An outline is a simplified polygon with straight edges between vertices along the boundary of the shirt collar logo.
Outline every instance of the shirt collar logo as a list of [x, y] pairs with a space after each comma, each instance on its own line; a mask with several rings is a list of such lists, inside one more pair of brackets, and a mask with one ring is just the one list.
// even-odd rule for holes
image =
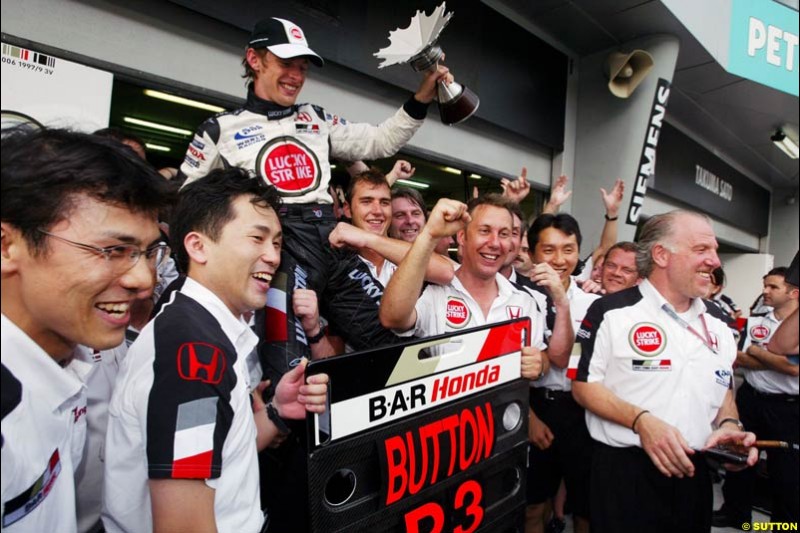
[[521, 306], [516, 306], [508, 305], [510, 306], [506, 306], [509, 319], [516, 319], [521, 317], [522, 315], [522, 310]]

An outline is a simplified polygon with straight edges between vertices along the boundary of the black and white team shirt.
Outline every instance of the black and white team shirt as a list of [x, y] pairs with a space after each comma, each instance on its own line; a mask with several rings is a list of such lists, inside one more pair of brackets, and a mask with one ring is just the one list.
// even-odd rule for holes
[[[702, 299], [694, 299], [688, 311], [677, 315], [703, 337], [707, 325], [710, 341], [709, 346], [663, 309], [668, 303], [647, 279], [639, 285], [601, 298], [590, 307], [578, 332], [582, 352], [576, 380], [601, 383], [619, 398], [647, 410], [678, 429], [691, 447], [702, 448], [712, 431], [712, 424], [731, 385], [733, 363], [736, 357], [736, 347], [733, 336], [725, 323], [709, 314]], [[614, 447], [640, 446], [639, 437], [628, 428], [603, 419], [587, 410], [586, 415], [588, 429], [595, 440]]]
[[86, 387], [84, 383], [91, 371], [91, 366], [75, 359], [64, 369], [6, 316], [2, 315], [2, 472], [1, 476], [2, 530], [9, 532], [60, 532], [71, 533], [77, 531], [74, 473], [80, 462], [86, 437]]
[[256, 431], [251, 404], [247, 359], [257, 345], [257, 337], [243, 320], [235, 317], [215, 294], [189, 277], [182, 288], [163, 309], [142, 331], [125, 358], [110, 405], [106, 450], [103, 520], [107, 531], [152, 532], [152, 518], [148, 479], [199, 479], [215, 490], [214, 507], [217, 528], [221, 531], [259, 531], [263, 518], [260, 508]]
[[[576, 337], [583, 319], [593, 302], [601, 296], [583, 291], [577, 284], [577, 279], [573, 275], [566, 291], [566, 295], [569, 302], [571, 320]], [[572, 381], [577, 363], [578, 355], [571, 355], [569, 364], [567, 368], [561, 368], [551, 365], [549, 369], [542, 377], [531, 384], [535, 388], [545, 388], [557, 391], [570, 391], [572, 387]], [[548, 322], [555, 324], [555, 307], [551, 305], [548, 309]], [[553, 303], [549, 297], [548, 302]], [[572, 354], [576, 353], [574, 348]]]

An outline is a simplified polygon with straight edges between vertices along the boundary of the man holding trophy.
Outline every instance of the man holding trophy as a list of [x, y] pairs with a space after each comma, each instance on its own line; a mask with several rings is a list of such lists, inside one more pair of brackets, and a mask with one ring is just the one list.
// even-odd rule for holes
[[[311, 64], [322, 66], [324, 60], [310, 48], [301, 28], [288, 20], [269, 18], [257, 23], [251, 35], [243, 62], [246, 77], [250, 79], [246, 104], [243, 108], [212, 117], [200, 126], [187, 152], [181, 171], [189, 183], [218, 167], [237, 166], [251, 170], [282, 193], [283, 201], [280, 216], [284, 228], [285, 252], [281, 268], [286, 278], [273, 283], [277, 291], [269, 301], [276, 304], [268, 313], [273, 327], [265, 328], [266, 351], [262, 350], [262, 361], [273, 382], [307, 351], [308, 341], [300, 328], [295, 328], [289, 300], [294, 287], [314, 289], [320, 297], [323, 314], [340, 331], [352, 332], [350, 344], [359, 349], [392, 342], [393, 338], [378, 324], [376, 312], [359, 314], [359, 310], [374, 305], [359, 283], [348, 278], [348, 272], [328, 248], [327, 236], [336, 223], [328, 190], [331, 158], [349, 161], [389, 157], [404, 146], [422, 124], [428, 105], [435, 98], [437, 82], [449, 83], [453, 79], [444, 65], [425, 73], [416, 93], [391, 117], [378, 126], [350, 122], [316, 105], [297, 102]], [[288, 320], [288, 327], [274, 328], [277, 320]], [[336, 310], [330, 307], [336, 295]]]

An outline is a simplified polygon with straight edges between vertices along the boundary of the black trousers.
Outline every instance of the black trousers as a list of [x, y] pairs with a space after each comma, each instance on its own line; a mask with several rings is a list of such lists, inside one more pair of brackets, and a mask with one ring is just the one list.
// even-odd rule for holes
[[713, 500], [712, 486], [708, 468], [704, 458], [695, 455], [692, 459], [695, 466], [695, 475], [691, 478], [669, 478], [660, 473], [643, 450], [637, 447], [615, 448], [597, 442], [592, 457], [591, 488], [592, 511], [591, 518], [591, 533], [699, 533], [710, 532]]
[[571, 513], [589, 519], [590, 512], [589, 483], [593, 442], [588, 432], [585, 422], [585, 410], [574, 401], [571, 392], [551, 391], [532, 387], [530, 394], [531, 406], [536, 414], [551, 430], [554, 436], [551, 446], [545, 450], [541, 450], [531, 443], [529, 447], [529, 465], [527, 481], [527, 503], [532, 504], [541, 503], [555, 496], [562, 478], [566, 481], [567, 503]]
[[[796, 444], [800, 438], [800, 404], [797, 396], [761, 394], [746, 382], [738, 389], [736, 400], [740, 418], [746, 429], [754, 432], [760, 440], [781, 440]], [[767, 466], [772, 504], [771, 522], [797, 522], [800, 518], [799, 508], [800, 504], [800, 462], [797, 450], [767, 449]], [[755, 476], [753, 469], [747, 469], [740, 472], [728, 472], [723, 486], [724, 508], [728, 514], [744, 521], [749, 521], [751, 517], [751, 509], [754, 498]]]

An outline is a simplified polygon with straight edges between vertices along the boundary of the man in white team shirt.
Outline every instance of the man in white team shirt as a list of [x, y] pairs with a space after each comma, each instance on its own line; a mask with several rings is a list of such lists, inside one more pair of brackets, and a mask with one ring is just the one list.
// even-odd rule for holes
[[702, 299], [710, 287], [712, 271], [718, 266], [717, 243], [709, 218], [690, 211], [675, 211], [650, 218], [642, 228], [637, 256], [638, 271], [646, 279], [640, 284], [597, 300], [590, 307], [578, 333], [582, 351], [573, 395], [587, 410], [586, 420], [594, 443], [591, 473], [592, 533], [673, 532], [708, 532], [711, 526], [712, 490], [708, 464], [700, 449], [721, 445], [741, 447], [750, 466], [756, 462], [755, 434], [742, 432], [732, 391], [732, 364], [736, 356], [735, 341], [726, 324], [710, 314]]
[[[512, 218], [507, 199], [495, 194], [489, 194], [470, 202], [469, 206], [453, 200], [441, 199], [432, 212], [427, 223], [393, 276], [382, 297], [380, 315], [382, 324], [399, 332], [425, 337], [454, 332], [467, 328], [527, 316], [531, 318], [532, 328], [531, 346], [522, 349], [522, 376], [533, 380], [542, 374], [544, 364], [541, 352], [543, 348], [544, 317], [529, 294], [514, 287], [499, 271], [508, 254], [512, 228]], [[463, 262], [449, 285], [428, 285], [418, 299], [414, 298], [421, 290], [426, 266], [437, 243], [441, 238], [457, 233], [458, 242], [464, 249]]]
[[[800, 416], [798, 366], [783, 355], [772, 353], [766, 347], [782, 322], [798, 309], [798, 296], [800, 290], [786, 281], [787, 267], [775, 267], [763, 277], [764, 303], [772, 307], [772, 311], [749, 316], [743, 333], [736, 359], [745, 379], [736, 393], [736, 402], [743, 425], [758, 434], [761, 439], [786, 441], [796, 443], [800, 438]], [[771, 449], [767, 451], [767, 464], [770, 482], [772, 522], [798, 522], [800, 474], [797, 452]], [[748, 470], [728, 474], [723, 486], [724, 504], [714, 515], [713, 525], [723, 527], [737, 526], [750, 521], [755, 486], [754, 471]]]
[[163, 179], [143, 161], [114, 141], [69, 131], [45, 129], [34, 133], [4, 132], [2, 144], [2, 420], [2, 530], [8, 532], [73, 532], [77, 531], [74, 471], [78, 468], [86, 439], [87, 400], [86, 387], [91, 365], [73, 358], [78, 343], [100, 351], [121, 344], [130, 319], [132, 302], [152, 293], [155, 269], [167, 257], [169, 248], [161, 241], [156, 213], [169, 200]]
[[142, 331], [127, 353], [110, 403], [106, 450], [103, 523], [108, 531], [261, 531], [264, 520], [261, 510], [257, 451], [289, 433], [284, 419], [302, 419], [307, 411], [324, 412], [327, 376], [312, 376], [304, 383], [304, 361], [281, 378], [270, 403], [265, 407], [259, 396], [264, 387], [251, 379], [250, 366], [257, 340], [245, 317], [265, 302], [268, 289], [280, 261], [282, 229], [275, 211], [279, 201], [275, 191], [242, 169], [216, 170], [185, 187], [175, 208], [171, 236], [181, 247], [177, 252], [177, 263], [188, 276], [183, 286]]
[[[531, 439], [534, 444], [531, 448], [529, 478], [537, 481], [528, 485], [528, 522], [535, 531], [542, 531], [546, 520], [547, 502], [555, 496], [560, 480], [564, 479], [576, 529], [579, 533], [587, 530], [589, 513], [588, 480], [591, 447], [589, 435], [584, 422], [584, 411], [573, 399], [571, 393], [571, 381], [567, 374], [570, 357], [551, 359], [551, 369], [539, 380], [534, 383], [531, 392]], [[586, 293], [579, 288], [573, 274], [579, 261], [582, 236], [577, 220], [569, 214], [542, 214], [535, 219], [528, 231], [529, 250], [534, 264], [545, 263], [557, 272], [569, 304], [573, 329], [576, 333], [588, 307], [599, 296]]]

